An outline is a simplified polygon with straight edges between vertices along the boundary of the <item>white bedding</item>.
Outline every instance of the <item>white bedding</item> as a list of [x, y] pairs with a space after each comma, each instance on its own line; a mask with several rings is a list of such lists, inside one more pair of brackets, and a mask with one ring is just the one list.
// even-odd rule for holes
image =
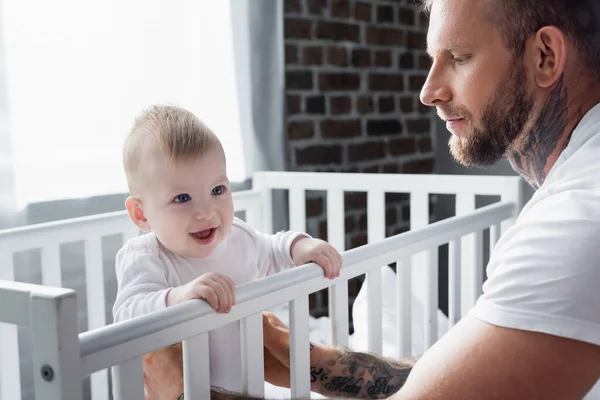
[[[383, 299], [382, 318], [383, 327], [382, 344], [383, 356], [392, 358], [396, 357], [396, 308], [395, 273], [390, 267], [384, 266], [382, 270]], [[367, 327], [366, 286], [363, 285], [354, 303], [352, 313], [354, 324], [354, 334], [350, 336], [350, 348], [361, 351], [367, 351]], [[413, 357], [418, 357], [425, 351], [424, 336], [424, 306], [413, 294], [412, 299], [412, 351]], [[331, 345], [330, 330], [330, 321], [328, 317], [322, 317], [318, 319], [310, 317], [309, 324], [309, 333], [311, 342], [327, 345]], [[290, 399], [290, 390], [265, 383], [265, 397], [269, 399]], [[438, 310], [438, 337], [443, 336], [448, 329], [448, 320], [442, 312]], [[289, 318], [287, 303], [272, 310], [284, 323], [288, 324]], [[310, 398], [320, 399], [326, 398], [314, 392]]]

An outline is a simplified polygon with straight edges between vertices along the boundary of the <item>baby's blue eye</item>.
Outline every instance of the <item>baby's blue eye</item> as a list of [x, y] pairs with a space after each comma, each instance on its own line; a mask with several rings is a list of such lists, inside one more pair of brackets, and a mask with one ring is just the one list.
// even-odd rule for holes
[[225, 187], [222, 185], [220, 185], [212, 189], [212, 195], [217, 196], [218, 196], [224, 193], [225, 191]]
[[188, 194], [179, 194], [179, 195], [175, 197], [174, 202], [179, 203], [185, 203], [191, 200], [191, 196]]

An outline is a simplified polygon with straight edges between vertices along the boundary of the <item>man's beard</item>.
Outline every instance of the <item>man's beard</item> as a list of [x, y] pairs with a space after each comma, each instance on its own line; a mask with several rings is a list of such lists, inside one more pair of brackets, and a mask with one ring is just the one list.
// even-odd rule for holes
[[[484, 107], [481, 121], [482, 129], [473, 126], [467, 137], [452, 136], [449, 141], [450, 151], [455, 160], [466, 166], [489, 166], [499, 161], [522, 133], [526, 124], [531, 117], [534, 103], [533, 94], [528, 91], [528, 83], [524, 67], [518, 68], [508, 73], [506, 79], [503, 79], [496, 92]], [[459, 116], [473, 123], [472, 116], [467, 109], [461, 107], [444, 110], [446, 115]]]

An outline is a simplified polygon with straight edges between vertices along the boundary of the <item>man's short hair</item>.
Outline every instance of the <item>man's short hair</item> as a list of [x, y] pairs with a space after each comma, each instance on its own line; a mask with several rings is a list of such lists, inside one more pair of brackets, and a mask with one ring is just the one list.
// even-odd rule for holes
[[[480, 0], [488, 3], [488, 18], [497, 25], [508, 49], [516, 56], [523, 56], [527, 39], [544, 26], [554, 26], [560, 29], [573, 40], [584, 64], [590, 71], [595, 79], [600, 79], [600, 0]], [[425, 10], [429, 11], [434, 0], [420, 0]]]

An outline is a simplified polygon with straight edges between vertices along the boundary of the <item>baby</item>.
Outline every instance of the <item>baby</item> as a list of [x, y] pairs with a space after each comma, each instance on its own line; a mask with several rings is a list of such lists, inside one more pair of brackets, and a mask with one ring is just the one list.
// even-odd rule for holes
[[[229, 312], [235, 303], [235, 286], [310, 262], [318, 263], [324, 270], [327, 278], [339, 276], [342, 260], [340, 254], [328, 243], [298, 232], [282, 232], [272, 235], [261, 234], [241, 220], [235, 217], [224, 152], [217, 136], [189, 111], [169, 106], [154, 106], [142, 114], [136, 121], [124, 144], [123, 161], [130, 194], [125, 203], [129, 216], [136, 226], [147, 233], [129, 240], [119, 251], [116, 257], [117, 296], [113, 309], [114, 322], [118, 322], [193, 299], [203, 299], [219, 312]], [[239, 322], [209, 333], [211, 385], [231, 390], [241, 390], [240, 347]]]

